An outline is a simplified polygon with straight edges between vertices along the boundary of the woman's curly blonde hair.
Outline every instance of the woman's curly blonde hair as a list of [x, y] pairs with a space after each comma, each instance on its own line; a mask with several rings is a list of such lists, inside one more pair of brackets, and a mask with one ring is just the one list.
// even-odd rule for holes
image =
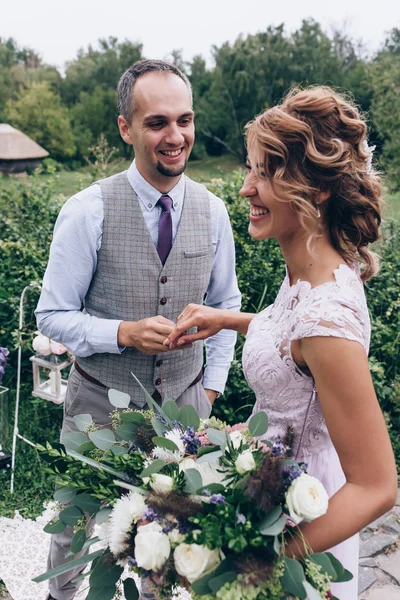
[[281, 104], [265, 111], [246, 126], [246, 137], [249, 154], [254, 160], [260, 176], [268, 178], [281, 200], [291, 202], [294, 210], [299, 214], [302, 226], [313, 236], [318, 234], [317, 200], [321, 192], [330, 192], [329, 198], [321, 204], [322, 218], [334, 247], [348, 264], [357, 261], [363, 263], [362, 279], [367, 280], [377, 273], [379, 267], [377, 257], [367, 246], [379, 239], [379, 229], [383, 204], [380, 178], [371, 166], [371, 155], [366, 142], [367, 126], [356, 107], [343, 95], [326, 86], [313, 86], [290, 91]]

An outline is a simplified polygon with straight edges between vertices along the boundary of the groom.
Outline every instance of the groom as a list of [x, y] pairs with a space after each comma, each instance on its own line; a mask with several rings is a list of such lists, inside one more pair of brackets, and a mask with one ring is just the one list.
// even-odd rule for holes
[[[240, 310], [240, 296], [236, 279], [233, 237], [226, 209], [221, 200], [183, 175], [194, 141], [194, 117], [190, 84], [185, 75], [175, 67], [162, 61], [138, 61], [123, 74], [118, 85], [119, 130], [123, 140], [134, 147], [135, 159], [127, 171], [96, 183], [72, 197], [62, 208], [56, 224], [41, 295], [36, 312], [38, 327], [42, 333], [64, 344], [77, 357], [69, 378], [64, 407], [64, 418], [61, 437], [76, 429], [74, 415], [89, 412], [96, 423], [109, 423], [108, 388], [116, 388], [131, 395], [131, 408], [141, 408], [146, 404], [142, 394], [130, 374], [132, 370], [158, 402], [165, 395], [177, 401], [178, 405], [192, 404], [203, 418], [209, 416], [212, 403], [224, 388], [236, 338], [234, 332], [222, 331], [206, 343], [207, 363], [203, 374], [203, 346], [197, 343], [182, 350], [171, 351], [162, 343], [174, 327], [177, 318], [188, 303], [202, 303], [205, 296], [208, 306]], [[72, 600], [79, 585], [70, 581], [79, 573], [71, 571], [50, 580], [50, 599]], [[70, 546], [73, 533], [70, 527], [52, 538], [48, 567], [53, 568], [63, 563]]]

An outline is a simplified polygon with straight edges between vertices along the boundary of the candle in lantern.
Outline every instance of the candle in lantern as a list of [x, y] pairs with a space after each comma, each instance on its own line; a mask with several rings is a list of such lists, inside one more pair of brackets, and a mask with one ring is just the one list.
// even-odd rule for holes
[[51, 393], [54, 394], [56, 393], [56, 374], [54, 371], [50, 371], [49, 378], [50, 376], [50, 385]]

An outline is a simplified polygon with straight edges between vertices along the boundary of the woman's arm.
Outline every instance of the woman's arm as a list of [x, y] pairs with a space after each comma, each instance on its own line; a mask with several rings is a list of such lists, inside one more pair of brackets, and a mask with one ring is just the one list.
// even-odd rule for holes
[[[170, 349], [199, 340], [204, 340], [216, 334], [222, 329], [230, 329], [246, 335], [249, 324], [256, 314], [238, 312], [226, 309], [216, 309], [202, 305], [188, 304], [178, 319], [178, 322], [175, 328], [165, 340], [164, 345], [168, 345]], [[185, 335], [185, 332], [193, 327], [197, 327], [197, 332]]]
[[[314, 552], [324, 551], [355, 534], [372, 521], [393, 507], [397, 493], [397, 478], [394, 458], [387, 430], [375, 393], [369, 369], [367, 355], [361, 344], [346, 339], [329, 337], [302, 338], [297, 347], [300, 354], [300, 364], [304, 362], [313, 374], [322, 409], [332, 441], [336, 449], [347, 481], [343, 487], [330, 499], [327, 513], [313, 522], [299, 525], [302, 533]], [[289, 550], [298, 555], [304, 551], [299, 537], [289, 543]]]

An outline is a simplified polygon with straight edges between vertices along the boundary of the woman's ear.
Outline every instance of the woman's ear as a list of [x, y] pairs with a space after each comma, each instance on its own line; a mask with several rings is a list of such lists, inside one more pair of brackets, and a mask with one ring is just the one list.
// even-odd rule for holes
[[318, 195], [317, 203], [320, 204], [326, 201], [331, 196], [331, 192], [329, 191], [320, 191]]

